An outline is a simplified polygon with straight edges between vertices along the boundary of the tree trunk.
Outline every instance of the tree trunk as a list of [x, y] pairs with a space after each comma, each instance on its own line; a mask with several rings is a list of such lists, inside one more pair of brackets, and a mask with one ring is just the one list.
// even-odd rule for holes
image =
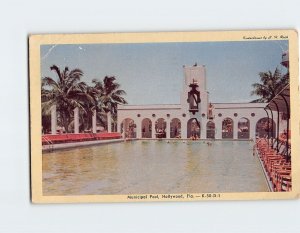
[[69, 133], [69, 131], [68, 127], [69, 123], [66, 118], [66, 114], [64, 112], [62, 115], [62, 123], [65, 129], [65, 132], [68, 133]]

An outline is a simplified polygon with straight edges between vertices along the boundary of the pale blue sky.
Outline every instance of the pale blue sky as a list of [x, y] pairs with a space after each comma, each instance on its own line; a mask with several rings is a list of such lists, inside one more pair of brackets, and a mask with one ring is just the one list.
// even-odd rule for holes
[[50, 71], [50, 66], [54, 64], [62, 69], [67, 65], [69, 69], [80, 68], [84, 73], [82, 80], [90, 84], [93, 78], [102, 79], [107, 75], [116, 77], [121, 86], [127, 93], [126, 98], [129, 104], [174, 104], [179, 103], [183, 80], [183, 65], [204, 64], [207, 70], [207, 88], [210, 93], [210, 102], [248, 102], [258, 97], [249, 95], [252, 89], [251, 84], [259, 81], [258, 73], [262, 71], [274, 71], [276, 67], [280, 67], [284, 73], [285, 69], [280, 66], [282, 50], [288, 50], [288, 41], [247, 41], [243, 42], [208, 42], [186, 43], [158, 43], [128, 44], [87, 44], [65, 45], [41, 45], [41, 77], [48, 76], [56, 78], [55, 73]]

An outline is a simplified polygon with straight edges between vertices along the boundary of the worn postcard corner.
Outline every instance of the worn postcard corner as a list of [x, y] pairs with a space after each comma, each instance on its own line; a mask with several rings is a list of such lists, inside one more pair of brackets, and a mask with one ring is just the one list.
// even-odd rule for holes
[[256, 30], [250, 31], [179, 32], [141, 33], [71, 34], [29, 35], [31, 160], [31, 190], [33, 203], [128, 202], [226, 200], [255, 200], [300, 198], [300, 166], [299, 149], [300, 107], [298, 61], [298, 32], [294, 30]]

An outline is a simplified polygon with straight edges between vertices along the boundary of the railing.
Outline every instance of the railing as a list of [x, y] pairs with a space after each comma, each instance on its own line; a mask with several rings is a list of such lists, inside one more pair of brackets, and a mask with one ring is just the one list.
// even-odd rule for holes
[[44, 142], [48, 144], [46, 145], [50, 145], [49, 146], [50, 151], [53, 151], [53, 143], [48, 137], [43, 135], [42, 138], [42, 145]]
[[222, 132], [222, 138], [228, 138], [231, 139], [229, 138], [233, 139], [233, 132]]

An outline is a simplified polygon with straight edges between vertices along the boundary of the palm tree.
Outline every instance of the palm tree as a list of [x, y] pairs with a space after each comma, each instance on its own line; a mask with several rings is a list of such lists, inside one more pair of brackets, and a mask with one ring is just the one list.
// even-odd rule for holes
[[66, 66], [62, 72], [60, 68], [54, 65], [49, 68], [55, 72], [58, 77], [57, 81], [49, 77], [42, 77], [42, 111], [44, 115], [49, 115], [50, 109], [53, 105], [56, 105], [58, 116], [58, 120], [60, 125], [64, 127], [66, 132], [69, 132], [69, 127], [72, 122], [73, 114], [73, 110], [77, 107], [80, 111], [84, 113], [89, 114], [90, 108], [86, 107], [95, 104], [95, 100], [91, 94], [87, 92], [88, 88], [87, 84], [84, 82], [80, 82], [81, 77], [83, 76], [83, 72], [77, 68], [70, 71]]
[[92, 120], [94, 112], [95, 110], [96, 114], [96, 118], [98, 122], [100, 122], [101, 125], [105, 125], [106, 119], [105, 120], [106, 114], [104, 110], [106, 108], [100, 100], [101, 93], [99, 89], [96, 88], [91, 86], [87, 86], [86, 89], [86, 94], [91, 97], [94, 101], [87, 101], [83, 103], [84, 107], [86, 110], [85, 112], [81, 112], [80, 117], [81, 122], [82, 122], [81, 126], [81, 130], [90, 130], [92, 127]]
[[116, 82], [115, 83], [116, 79], [114, 76], [105, 76], [103, 80], [103, 82], [95, 79], [92, 81], [95, 85], [94, 88], [98, 90], [100, 94], [98, 102], [102, 104], [102, 109], [107, 113], [111, 112], [112, 116], [112, 118], [116, 123], [117, 109], [117, 105], [120, 104], [127, 104], [127, 102], [122, 96], [122, 95], [126, 95], [126, 92], [124, 90], [120, 89], [120, 84]]
[[277, 67], [274, 72], [273, 74], [271, 71], [265, 72], [260, 72], [259, 74], [261, 83], [255, 83], [251, 86], [255, 89], [251, 92], [251, 95], [256, 95], [261, 97], [257, 99], [250, 102], [255, 103], [265, 103], [271, 101], [282, 89], [285, 86], [289, 83], [289, 79], [287, 75], [282, 76], [281, 72]]

